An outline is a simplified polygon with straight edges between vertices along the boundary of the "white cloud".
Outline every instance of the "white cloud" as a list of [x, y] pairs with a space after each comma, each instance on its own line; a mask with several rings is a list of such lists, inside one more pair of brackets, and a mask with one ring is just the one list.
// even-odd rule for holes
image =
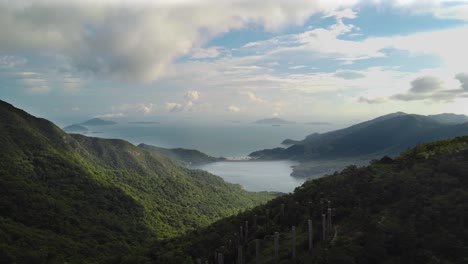
[[141, 114], [148, 115], [157, 112], [158, 109], [156, 104], [152, 103], [138, 103], [132, 104], [126, 103], [117, 106], [113, 106], [112, 109], [113, 112], [129, 114]]
[[184, 109], [182, 105], [178, 103], [172, 102], [166, 102], [165, 105], [166, 110], [168, 110], [170, 112], [179, 112], [183, 110]]
[[227, 110], [229, 112], [239, 112], [240, 110], [240, 108], [236, 106], [232, 105], [228, 107]]
[[211, 47], [207, 48], [199, 48], [192, 52], [191, 58], [197, 59], [214, 58], [218, 57], [221, 53], [221, 48], [219, 47]]
[[197, 91], [194, 90], [186, 92], [184, 96], [185, 100], [190, 101], [195, 101], [199, 99], [200, 95], [201, 94]]
[[[310, 1], [298, 0], [290, 1], [274, 0], [266, 2], [235, 1], [221, 2], [215, 0], [191, 2], [184, 1], [179, 3], [140, 1], [136, 4], [123, 1], [108, 1], [96, 3], [91, 1], [76, 1], [58, 2], [42, 0], [13, 3], [9, 1], [0, 3], [0, 34], [2, 38], [0, 49], [9, 51], [28, 50], [36, 52], [52, 50], [70, 58], [75, 67], [81, 70], [128, 81], [149, 82], [163, 78], [174, 73], [171, 66], [175, 59], [201, 47], [210, 39], [216, 35], [253, 24], [261, 25], [266, 31], [276, 31], [288, 25], [300, 25], [313, 14], [331, 12], [339, 8], [352, 5], [357, 1], [343, 3], [338, 1]], [[208, 56], [216, 56], [211, 49]]]
[[302, 69], [308, 67], [305, 65], [295, 65], [297, 66], [292, 66], [288, 67], [288, 69], [292, 69], [293, 70], [298, 69]]
[[247, 95], [247, 96], [250, 102], [262, 104], [266, 101], [260, 98], [255, 94], [252, 92], [248, 91], [244, 93]]

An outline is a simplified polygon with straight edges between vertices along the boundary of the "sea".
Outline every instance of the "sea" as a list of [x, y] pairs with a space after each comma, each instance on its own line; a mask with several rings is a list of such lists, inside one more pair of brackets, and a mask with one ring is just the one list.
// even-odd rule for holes
[[268, 148], [285, 147], [280, 143], [285, 139], [293, 139], [300, 140], [312, 133], [332, 130], [336, 127], [331, 125], [290, 124], [282, 125], [247, 124], [194, 125], [190, 124], [148, 124], [120, 123], [115, 125], [91, 127], [86, 135], [95, 137], [124, 139], [136, 145], [143, 143], [166, 148], [179, 148], [196, 149], [214, 157], [224, 157], [232, 161], [217, 162], [195, 167], [197, 169], [201, 169], [222, 177], [228, 182], [239, 184], [249, 191], [266, 191], [291, 192], [298, 186], [305, 181], [291, 176], [292, 168], [296, 163], [288, 160], [280, 161], [243, 161], [251, 152]]

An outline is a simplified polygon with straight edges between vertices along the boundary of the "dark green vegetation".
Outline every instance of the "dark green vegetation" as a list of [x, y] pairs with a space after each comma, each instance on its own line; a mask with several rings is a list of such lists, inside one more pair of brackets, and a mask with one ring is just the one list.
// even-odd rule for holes
[[424, 143], [468, 134], [468, 123], [460, 123], [467, 117], [450, 114], [446, 114], [430, 116], [415, 115], [399, 112], [387, 115], [346, 128], [321, 134], [317, 133], [311, 134], [301, 141], [285, 140], [282, 144], [292, 145], [287, 148], [279, 148], [257, 151], [250, 154], [253, 158], [266, 160], [275, 159], [288, 159], [297, 160], [303, 163], [295, 169], [301, 171], [301, 175], [313, 174], [307, 172], [307, 168], [313, 166], [307, 162], [319, 160], [333, 160], [340, 159], [357, 160], [356, 165], [384, 155], [393, 156], [411, 147]]
[[[254, 239], [260, 239], [260, 249], [261, 263], [273, 263], [273, 232], [280, 232], [279, 263], [357, 263], [364, 264], [383, 263], [387, 264], [412, 263], [428, 264], [435, 263], [468, 263], [468, 136], [418, 146], [405, 152], [393, 160], [387, 157], [372, 162], [371, 166], [360, 168], [351, 166], [339, 173], [307, 182], [292, 194], [277, 198], [264, 205], [217, 222], [207, 228], [195, 231], [189, 235], [157, 244], [155, 247], [162, 249], [153, 254], [153, 258], [159, 263], [191, 263], [197, 258], [213, 260], [215, 250], [224, 253], [225, 263], [236, 260], [239, 228], [248, 221], [249, 231], [248, 238], [243, 244], [243, 251], [246, 263], [255, 263], [255, 246]], [[321, 214], [326, 212], [327, 201], [331, 201], [333, 228], [329, 228], [326, 240], [322, 239]], [[291, 261], [291, 228], [296, 225], [297, 239], [297, 257], [295, 261]], [[308, 255], [308, 219], [312, 219], [314, 232], [314, 246], [312, 254]], [[257, 227], [253, 227], [254, 215], [257, 215]], [[270, 220], [267, 225], [266, 210], [269, 210]], [[285, 205], [285, 214], [281, 214], [281, 204]]]
[[126, 262], [133, 263], [146, 260], [142, 253], [148, 241], [175, 236], [202, 226], [206, 226], [215, 220], [261, 203], [271, 198], [271, 194], [258, 194], [245, 192], [238, 186], [224, 182], [221, 178], [202, 171], [189, 170], [179, 166], [169, 159], [134, 146], [124, 140], [108, 140], [67, 134], [47, 120], [34, 117], [0, 100], [0, 263], [105, 263]]
[[88, 128], [85, 127], [77, 124], [72, 124], [74, 125], [67, 126], [63, 128], [64, 131], [70, 133], [83, 133], [88, 132]]
[[105, 120], [98, 118], [94, 118], [89, 120], [88, 120], [82, 123], [80, 123], [80, 125], [85, 126], [95, 126], [112, 125], [117, 124], [117, 123], [113, 121]]
[[163, 148], [145, 144], [138, 144], [138, 147], [154, 153], [162, 155], [168, 157], [185, 165], [190, 165], [201, 164], [219, 161], [226, 160], [223, 158], [216, 158], [208, 155], [197, 150], [190, 149], [176, 148], [171, 149]]

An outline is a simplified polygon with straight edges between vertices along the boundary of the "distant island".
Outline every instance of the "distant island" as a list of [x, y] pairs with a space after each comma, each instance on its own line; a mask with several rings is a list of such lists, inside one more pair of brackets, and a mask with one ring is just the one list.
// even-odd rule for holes
[[159, 122], [153, 121], [135, 121], [133, 122], [127, 122], [130, 124], [137, 124], [141, 125], [152, 124], [160, 124]]
[[85, 127], [77, 124], [74, 124], [67, 126], [63, 128], [64, 131], [70, 133], [83, 133], [88, 132], [88, 128]]
[[98, 118], [94, 118], [89, 120], [88, 120], [82, 123], [80, 123], [80, 125], [85, 126], [97, 126], [112, 125], [117, 124], [116, 122], [112, 121], [105, 120]]
[[291, 124], [295, 124], [295, 122], [289, 121], [279, 118], [268, 118], [266, 119], [261, 119], [254, 122], [256, 124], [261, 124], [274, 125]]

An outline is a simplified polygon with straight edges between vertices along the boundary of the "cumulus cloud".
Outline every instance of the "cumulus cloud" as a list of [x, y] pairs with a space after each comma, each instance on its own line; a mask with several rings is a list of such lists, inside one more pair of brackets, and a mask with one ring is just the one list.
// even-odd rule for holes
[[464, 73], [459, 73], [454, 76], [460, 83], [460, 88], [446, 89], [442, 88], [442, 81], [435, 77], [431, 76], [427, 76], [421, 77], [416, 79], [411, 82], [411, 87], [406, 93], [398, 94], [391, 96], [391, 99], [397, 100], [408, 101], [424, 100], [441, 101], [449, 102], [461, 97], [468, 97], [468, 74]]
[[178, 103], [172, 102], [166, 102], [165, 105], [166, 110], [168, 110], [170, 112], [179, 112], [183, 110], [184, 109], [182, 105]]
[[249, 91], [245, 93], [247, 96], [249, 101], [254, 103], [258, 103], [260, 104], [265, 103], [265, 100], [262, 99], [258, 97], [255, 93]]
[[273, 106], [273, 110], [272, 115], [276, 117], [281, 115], [285, 106], [285, 103], [283, 102], [276, 102]]
[[[9, 1], [0, 3], [0, 34], [2, 38], [0, 45], [1, 50], [17, 51], [21, 50], [44, 51], [54, 51], [70, 58], [75, 67], [81, 70], [128, 81], [149, 82], [163, 78], [171, 74], [173, 61], [179, 57], [201, 48], [210, 39], [216, 35], [253, 24], [261, 25], [266, 31], [276, 31], [288, 25], [300, 25], [313, 14], [332, 11], [350, 4], [336, 1], [310, 1], [298, 0], [290, 1], [274, 0], [266, 2], [240, 1], [223, 2], [211, 0], [193, 2], [140, 1], [135, 4], [124, 1], [107, 1], [96, 3], [89, 1], [74, 1], [60, 2], [42, 0], [44, 1], [20, 1], [16, 3]], [[194, 57], [217, 56], [216, 51], [209, 48], [205, 54]]]
[[423, 93], [421, 94], [431, 93], [442, 89], [441, 83], [443, 82], [439, 79], [435, 77], [431, 76], [426, 76], [415, 79], [411, 83], [411, 89], [408, 91], [411, 93], [418, 94]]
[[194, 91], [190, 91], [186, 92], [184, 96], [185, 100], [190, 101], [195, 101], [199, 99], [200, 95], [198, 91], [192, 90]]
[[438, 100], [442, 99], [434, 96], [438, 91], [442, 90], [442, 85], [441, 87], [442, 81], [436, 77], [430, 76], [424, 76], [418, 78], [411, 81], [411, 87], [407, 93], [393, 95], [391, 98], [397, 100], [407, 101], [420, 100], [429, 99]]
[[114, 106], [111, 108], [113, 112], [131, 114], [141, 114], [148, 115], [157, 112], [158, 109], [156, 104], [152, 103], [136, 103], [132, 104], [126, 103], [116, 106]]
[[232, 105], [228, 107], [227, 110], [229, 112], [239, 112], [240, 110], [240, 108], [236, 106]]

